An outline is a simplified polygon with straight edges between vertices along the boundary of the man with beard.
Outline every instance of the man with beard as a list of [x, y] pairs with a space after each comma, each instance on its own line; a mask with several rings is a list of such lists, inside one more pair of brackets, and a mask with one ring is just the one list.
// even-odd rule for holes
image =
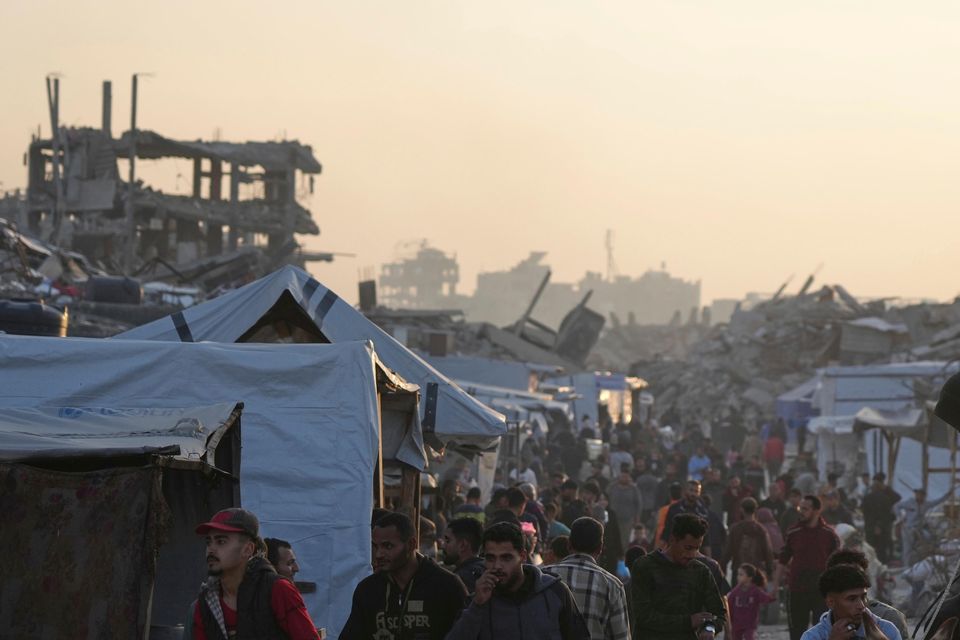
[[465, 603], [466, 590], [461, 580], [426, 557], [418, 553], [418, 543], [412, 520], [402, 513], [388, 513], [375, 523], [372, 533], [372, 550], [374, 574], [361, 581], [355, 589], [350, 615], [339, 637], [343, 640], [443, 640]]
[[196, 533], [205, 536], [209, 577], [202, 587], [200, 595], [194, 608], [192, 636], [194, 640], [226, 640], [230, 638], [284, 638], [296, 640], [306, 639], [317, 640], [319, 636], [307, 611], [303, 600], [292, 581], [281, 578], [264, 555], [265, 545], [259, 534], [259, 521], [253, 513], [238, 507], [219, 511], [210, 521], [197, 526]]
[[488, 640], [537, 639], [590, 640], [590, 634], [569, 588], [560, 580], [527, 563], [527, 555], [521, 530], [516, 525], [504, 522], [492, 526], [485, 531], [483, 538], [483, 554], [486, 570], [477, 581], [475, 594], [471, 603], [450, 631], [447, 640]]
[[671, 533], [666, 546], [637, 560], [632, 567], [630, 591], [633, 616], [633, 639], [638, 640], [713, 640], [723, 629], [726, 622], [726, 607], [710, 569], [697, 559], [707, 531], [707, 522], [692, 513], [677, 515], [671, 527]]
[[821, 518], [822, 503], [816, 496], [808, 495], [802, 499], [799, 509], [800, 519], [787, 533], [784, 546], [777, 565], [772, 591], [776, 593], [782, 581], [784, 570], [789, 567], [789, 598], [788, 609], [791, 640], [800, 640], [802, 634], [811, 624], [811, 616], [815, 625], [825, 609], [824, 600], [818, 590], [818, 578], [826, 569], [828, 557], [841, 546], [840, 540], [832, 527]]
[[447, 525], [442, 538], [442, 551], [444, 563], [455, 568], [453, 573], [462, 580], [469, 594], [474, 593], [476, 581], [484, 571], [484, 560], [478, 556], [484, 527], [475, 519], [466, 517], [453, 520]]
[[901, 636], [896, 626], [887, 620], [878, 617], [867, 608], [867, 594], [871, 581], [859, 567], [847, 564], [839, 564], [828, 569], [820, 577], [818, 581], [819, 592], [825, 601], [828, 610], [822, 614], [817, 624], [803, 633], [800, 640], [852, 640], [856, 638], [868, 638], [872, 640], [901, 640]]

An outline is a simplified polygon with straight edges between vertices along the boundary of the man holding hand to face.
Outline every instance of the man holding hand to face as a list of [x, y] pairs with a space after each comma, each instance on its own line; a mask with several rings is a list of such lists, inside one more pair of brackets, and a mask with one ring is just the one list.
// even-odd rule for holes
[[541, 572], [537, 567], [528, 564], [523, 535], [519, 527], [511, 523], [504, 522], [492, 526], [484, 532], [481, 552], [485, 565], [485, 571], [477, 580], [475, 594], [470, 604], [450, 631], [447, 640], [501, 640], [543, 638], [561, 638], [565, 640], [589, 640], [590, 634], [569, 588], [557, 578]]

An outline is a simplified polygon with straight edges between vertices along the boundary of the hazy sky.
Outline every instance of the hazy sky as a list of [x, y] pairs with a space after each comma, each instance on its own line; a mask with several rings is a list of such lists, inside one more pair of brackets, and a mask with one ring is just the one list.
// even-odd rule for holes
[[951, 298], [960, 292], [957, 281], [960, 189], [960, 4], [952, 1], [845, 0], [676, 0], [616, 2], [520, 1], [158, 2], [7, 0], [0, 7], [0, 190], [25, 185], [22, 155], [38, 123], [49, 134], [43, 79], [48, 72], [62, 72], [62, 117], [67, 124], [99, 125], [101, 80], [114, 80], [114, 133], [129, 125], [129, 75], [143, 70], [157, 74], [141, 84], [139, 125], [181, 138], [266, 139], [284, 134], [312, 145], [325, 170], [309, 203], [323, 234], [308, 241], [312, 248], [357, 253], [331, 265], [313, 264], [314, 275], [352, 300], [359, 270], [391, 260], [400, 242], [423, 238], [460, 256], [463, 291], [472, 291], [477, 271], [510, 267], [533, 249], [548, 251], [558, 280], [575, 280], [587, 269], [604, 270], [604, 230], [616, 232], [616, 261], [622, 273], [637, 274], [664, 261], [675, 275], [703, 281], [704, 300], [772, 289], [793, 272], [796, 285], [822, 262], [821, 281], [844, 283], [854, 294]]

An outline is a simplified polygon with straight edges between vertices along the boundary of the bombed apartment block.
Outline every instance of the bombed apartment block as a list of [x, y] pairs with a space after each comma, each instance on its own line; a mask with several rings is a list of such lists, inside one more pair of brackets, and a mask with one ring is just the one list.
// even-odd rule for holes
[[[129, 274], [159, 263], [169, 272], [188, 270], [197, 263], [216, 261], [235, 254], [254, 254], [265, 270], [287, 263], [302, 265], [309, 260], [332, 260], [332, 254], [311, 254], [301, 251], [295, 235], [316, 235], [320, 232], [309, 211], [297, 202], [299, 192], [313, 191], [315, 177], [322, 169], [311, 148], [297, 141], [259, 142], [190, 141], [173, 139], [156, 132], [132, 128], [116, 139], [111, 135], [109, 85], [105, 83], [102, 127], [59, 127], [57, 97], [51, 97], [51, 138], [34, 137], [25, 156], [28, 182], [26, 192], [0, 200], [0, 215], [19, 224], [21, 230], [66, 249], [74, 250], [112, 270]], [[149, 161], [151, 173], [177, 175], [177, 187], [166, 191], [137, 177], [142, 161]]]

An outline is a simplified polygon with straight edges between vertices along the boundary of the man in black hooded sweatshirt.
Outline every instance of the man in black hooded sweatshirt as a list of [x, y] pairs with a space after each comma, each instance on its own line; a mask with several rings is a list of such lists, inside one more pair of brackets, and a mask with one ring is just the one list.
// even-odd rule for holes
[[412, 521], [405, 514], [389, 513], [375, 523], [372, 534], [374, 574], [361, 581], [355, 589], [350, 615], [339, 637], [342, 640], [442, 640], [463, 608], [467, 594], [465, 586], [459, 578], [418, 552], [418, 541]]

